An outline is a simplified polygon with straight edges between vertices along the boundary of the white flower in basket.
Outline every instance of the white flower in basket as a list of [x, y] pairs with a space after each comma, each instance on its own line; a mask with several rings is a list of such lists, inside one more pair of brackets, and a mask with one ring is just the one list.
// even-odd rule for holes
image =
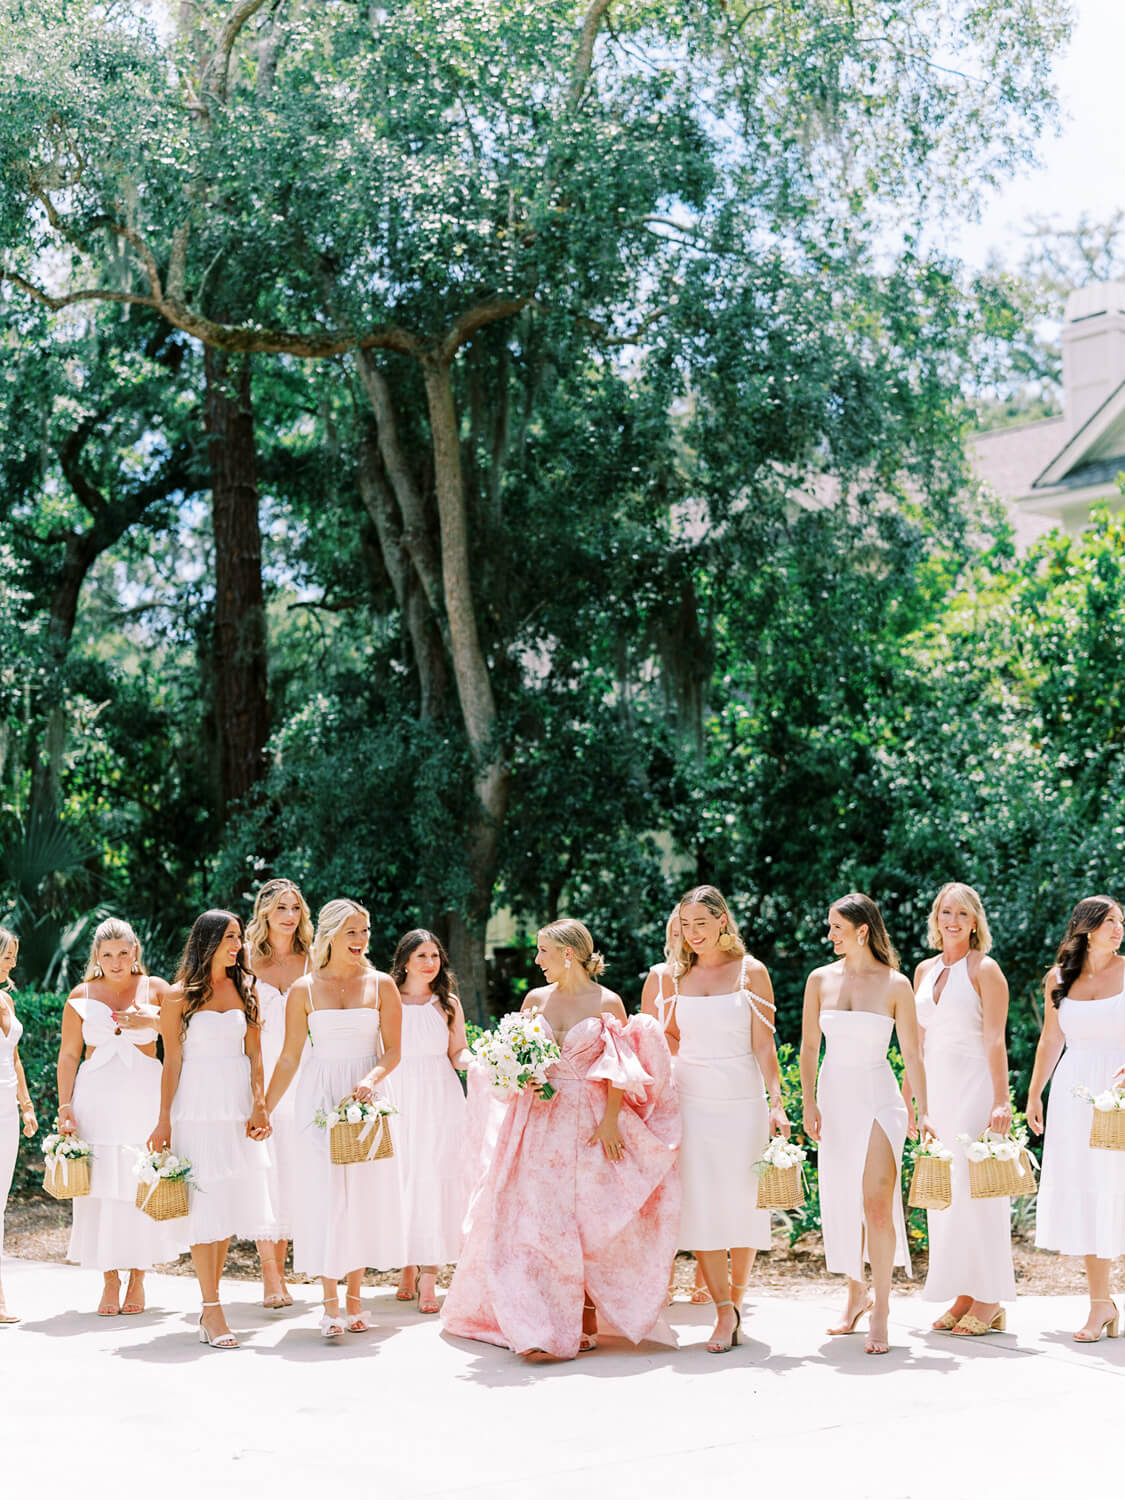
[[807, 1158], [807, 1151], [796, 1143], [790, 1142], [779, 1136], [769, 1142], [756, 1166], [772, 1166], [784, 1171], [796, 1166], [801, 1166]]
[[58, 1161], [69, 1161], [92, 1157], [93, 1152], [89, 1144], [75, 1134], [67, 1135], [55, 1132], [47, 1135], [41, 1143], [41, 1150], [48, 1164], [52, 1166]]
[[547, 1080], [547, 1070], [560, 1056], [560, 1051], [538, 1012], [511, 1013], [502, 1018], [495, 1031], [482, 1033], [473, 1045], [473, 1057], [488, 1071], [491, 1090], [500, 1097], [509, 1097], [533, 1084], [538, 1085], [542, 1099], [550, 1099], [556, 1091]]
[[170, 1151], [152, 1150], [134, 1150], [135, 1161], [133, 1171], [138, 1180], [135, 1206], [159, 1222], [186, 1217], [189, 1212], [188, 1186], [191, 1179], [192, 1164], [189, 1159], [179, 1157]]
[[314, 1115], [314, 1125], [330, 1132], [329, 1149], [331, 1162], [337, 1166], [373, 1161], [391, 1156], [393, 1152], [388, 1120], [390, 1115], [398, 1113], [397, 1108], [385, 1100], [359, 1101], [353, 1097], [340, 1101], [330, 1109], [318, 1109]]
[[959, 1134], [956, 1139], [965, 1146], [967, 1159], [971, 1162], [978, 1163], [991, 1159], [1002, 1161], [1018, 1161], [1020, 1156], [1020, 1141], [1010, 1137], [979, 1139], [975, 1140], [964, 1134]]
[[953, 1162], [953, 1152], [941, 1141], [934, 1136], [921, 1143], [917, 1148], [916, 1156], [927, 1157], [946, 1162]]

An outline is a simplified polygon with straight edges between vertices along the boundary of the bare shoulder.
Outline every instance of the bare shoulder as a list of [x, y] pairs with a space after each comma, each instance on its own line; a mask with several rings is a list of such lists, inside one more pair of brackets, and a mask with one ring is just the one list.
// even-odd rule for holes
[[162, 999], [162, 1008], [165, 1006], [182, 1006], [185, 1000], [185, 995], [182, 985], [169, 985]]
[[149, 975], [149, 992], [162, 1002], [167, 997], [171, 990], [171, 985], [165, 980], [159, 976]]
[[830, 975], [838, 971], [840, 967], [840, 961], [835, 961], [813, 969], [808, 976], [807, 984], [819, 988], [820, 983]]
[[890, 993], [896, 1005], [903, 1001], [908, 1000], [912, 1003], [914, 999], [914, 989], [909, 979], [900, 971], [892, 971], [889, 980]]
[[971, 978], [1005, 979], [1003, 971], [997, 961], [987, 955], [976, 953], [971, 953], [969, 959], [969, 972]]
[[549, 999], [554, 987], [549, 985], [533, 989], [528, 991], [521, 1006], [521, 1011], [542, 1009]]
[[745, 971], [748, 976], [769, 982], [769, 972], [765, 964], [759, 959], [750, 954], [746, 954], [743, 961]]
[[602, 986], [601, 995], [601, 1008], [604, 1013], [608, 1013], [623, 1021], [628, 1019], [624, 1004], [619, 995]]

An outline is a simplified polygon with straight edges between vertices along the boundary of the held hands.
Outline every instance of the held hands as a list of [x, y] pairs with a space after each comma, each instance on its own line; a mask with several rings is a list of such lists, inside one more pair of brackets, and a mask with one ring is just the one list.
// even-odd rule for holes
[[170, 1147], [170, 1123], [168, 1117], [162, 1115], [146, 1143], [147, 1148], [151, 1151], [167, 1151]]
[[803, 1107], [803, 1126], [806, 1135], [815, 1142], [819, 1143], [821, 1131], [821, 1114], [817, 1105], [810, 1101]]
[[779, 1102], [771, 1106], [769, 1118], [770, 1122], [770, 1136], [774, 1137], [779, 1135], [788, 1139], [791, 1132], [791, 1126], [783, 1107]]
[[616, 1121], [604, 1117], [592, 1135], [588, 1138], [587, 1145], [591, 1146], [600, 1141], [605, 1155], [611, 1161], [620, 1161], [626, 1149]]
[[258, 1141], [264, 1141], [273, 1133], [269, 1115], [262, 1103], [254, 1107], [246, 1126], [246, 1133], [249, 1138]]
[[1032, 1132], [1037, 1135], [1042, 1134], [1044, 1127], [1044, 1119], [1042, 1101], [1041, 1096], [1029, 1096], [1025, 1112], [1028, 1125]]

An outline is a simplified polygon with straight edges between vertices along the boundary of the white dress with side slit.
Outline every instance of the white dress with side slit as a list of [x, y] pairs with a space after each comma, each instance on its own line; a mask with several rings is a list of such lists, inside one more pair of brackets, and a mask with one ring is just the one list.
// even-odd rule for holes
[[680, 992], [674, 975], [673, 1016], [680, 1040], [673, 1073], [681, 1107], [682, 1133], [679, 1162], [682, 1193], [679, 1247], [697, 1252], [744, 1247], [768, 1251], [771, 1241], [770, 1212], [757, 1208], [758, 1177], [754, 1168], [769, 1140], [769, 1110], [764, 1080], [751, 1047], [751, 1018], [754, 1013], [773, 1031], [764, 1003], [744, 984], [735, 992], [716, 995], [690, 995]]
[[[865, 1011], [822, 1010], [819, 1019], [826, 1050], [817, 1085], [817, 1101], [821, 1115], [821, 1139], [818, 1150], [818, 1175], [822, 1231], [827, 1270], [861, 1282], [864, 1278], [865, 1230], [863, 1203], [863, 1174], [872, 1133], [881, 1129], [891, 1147], [899, 1175], [908, 1123], [907, 1111], [887, 1055], [893, 1029], [893, 1017]], [[894, 1265], [910, 1269], [901, 1191], [896, 1181], [893, 1210], [896, 1243]]]

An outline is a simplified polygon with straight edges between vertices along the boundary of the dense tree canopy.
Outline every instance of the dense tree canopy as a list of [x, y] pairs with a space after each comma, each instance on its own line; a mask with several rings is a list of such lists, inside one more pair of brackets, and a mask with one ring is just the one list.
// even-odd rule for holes
[[[590, 917], [627, 993], [658, 948], [666, 908], [681, 878], [711, 877], [736, 892], [756, 943], [790, 978], [814, 955], [820, 907], [847, 872], [916, 925], [924, 888], [970, 858], [971, 831], [921, 844], [914, 795], [928, 777], [958, 820], [956, 766], [1003, 722], [1002, 771], [1031, 808], [1049, 774], [1038, 676], [994, 630], [962, 674], [944, 665], [966, 723], [953, 722], [929, 672], [979, 590], [1028, 588], [1058, 560], [1013, 561], [974, 507], [963, 467], [966, 394], [987, 379], [1022, 304], [1004, 277], [976, 276], [928, 248], [936, 216], [962, 210], [1028, 156], [1053, 107], [1048, 71], [1067, 24], [1061, 0], [795, 0], [787, 5], [639, 0], [224, 4], [155, 8], [77, 0], [8, 0], [0, 41], [0, 380], [5, 543], [39, 633], [11, 687], [5, 789], [13, 820], [61, 818], [78, 864], [41, 875], [38, 899], [63, 921], [101, 903], [127, 907], [168, 955], [193, 906], [242, 897], [260, 874], [291, 870], [315, 902], [346, 890], [370, 902], [381, 956], [398, 929], [422, 919], [447, 933], [472, 1004], [484, 1008], [483, 926], [504, 905], [528, 928], [565, 907]], [[1059, 915], [1045, 897], [1037, 935]]]

